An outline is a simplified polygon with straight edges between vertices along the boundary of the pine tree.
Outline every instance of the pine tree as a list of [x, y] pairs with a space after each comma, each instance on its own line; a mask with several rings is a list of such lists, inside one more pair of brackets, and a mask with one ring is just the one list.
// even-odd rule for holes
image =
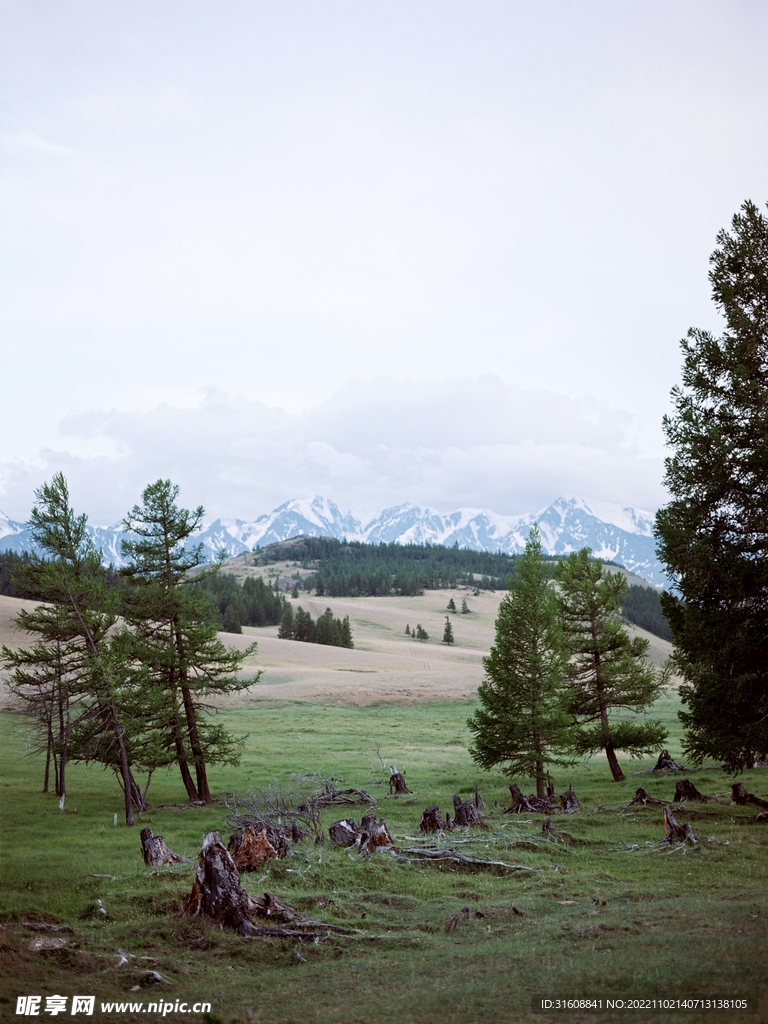
[[718, 339], [705, 330], [691, 329], [681, 344], [684, 357], [681, 385], [671, 391], [676, 412], [663, 421], [671, 456], [666, 461], [666, 484], [673, 500], [657, 514], [658, 552], [674, 588], [661, 599], [675, 640], [674, 662], [686, 681], [680, 691], [684, 707], [680, 717], [686, 728], [686, 753], [699, 763], [707, 756], [718, 758], [731, 770], [739, 771], [768, 756], [768, 450], [768, 217], [748, 201], [732, 221], [731, 231], [719, 232], [709, 275], [714, 301], [725, 320], [725, 332]]
[[451, 597], [448, 602], [447, 609], [452, 612], [456, 612], [456, 607], [455, 602], [453, 597]]
[[[68, 759], [95, 760], [114, 768], [124, 792], [126, 825], [133, 825], [133, 807], [141, 808], [143, 801], [131, 769], [131, 754], [137, 737], [146, 729], [148, 712], [142, 705], [142, 678], [123, 657], [126, 633], [118, 628], [114, 595], [109, 592], [100, 552], [96, 550], [87, 530], [87, 516], [76, 516], [70, 504], [68, 486], [63, 474], [58, 473], [35, 493], [36, 501], [29, 521], [35, 545], [44, 555], [33, 555], [27, 567], [27, 581], [35, 595], [51, 607], [20, 613], [19, 624], [39, 637], [30, 652], [3, 651], [4, 662], [13, 670], [16, 685], [23, 688], [42, 673], [50, 675], [58, 693], [51, 694], [66, 719], [58, 753], [61, 758], [59, 786], [62, 802], [67, 789], [63, 771]], [[74, 696], [78, 700], [77, 719], [73, 721], [70, 713]], [[66, 682], [54, 679], [60, 671], [66, 676]]]
[[476, 736], [470, 752], [475, 761], [487, 770], [499, 764], [507, 775], [519, 774], [536, 779], [537, 796], [545, 797], [548, 766], [568, 764], [572, 722], [565, 705], [564, 686], [567, 658], [559, 625], [556, 600], [550, 584], [549, 573], [543, 554], [538, 530], [533, 527], [523, 554], [519, 559], [517, 573], [510, 581], [509, 592], [501, 601], [496, 622], [496, 641], [484, 661], [485, 678], [478, 691], [481, 706], [468, 721], [468, 727]]
[[410, 636], [411, 634], [411, 632], [409, 624], [406, 625], [405, 635]]
[[165, 732], [190, 800], [212, 800], [207, 773], [208, 764], [220, 763], [237, 764], [240, 745], [229, 733], [206, 720], [210, 712], [210, 697], [243, 688], [254, 682], [237, 677], [244, 659], [256, 650], [255, 643], [243, 652], [226, 648], [217, 637], [217, 621], [206, 596], [192, 584], [218, 571], [218, 565], [206, 567], [202, 545], [189, 543], [204, 518], [201, 506], [192, 512], [177, 506], [178, 487], [167, 480], [159, 480], [143, 490], [142, 504], [134, 507], [123, 522], [133, 539], [122, 542], [127, 564], [122, 571], [128, 583], [122, 611], [131, 628], [135, 659], [142, 665], [165, 702]]
[[470, 612], [466, 598], [462, 598], [461, 614], [469, 614]]
[[286, 600], [278, 632], [278, 638], [290, 640], [294, 638], [294, 614], [292, 605]]
[[590, 558], [590, 550], [585, 548], [557, 564], [554, 574], [559, 586], [558, 601], [563, 634], [570, 657], [568, 680], [570, 686], [569, 709], [580, 726], [575, 741], [576, 752], [585, 755], [604, 750], [615, 782], [625, 779], [616, 755], [617, 749], [625, 750], [632, 756], [640, 756], [659, 748], [667, 735], [660, 722], [611, 721], [609, 715], [615, 708], [642, 714], [654, 702], [666, 680], [666, 672], [656, 672], [646, 659], [649, 642], [639, 637], [631, 638], [619, 615], [627, 584], [622, 573], [606, 574], [600, 560]]
[[449, 617], [446, 617], [446, 619], [443, 636], [443, 641], [441, 642], [451, 645], [454, 643], [454, 639], [452, 627], [451, 622]]

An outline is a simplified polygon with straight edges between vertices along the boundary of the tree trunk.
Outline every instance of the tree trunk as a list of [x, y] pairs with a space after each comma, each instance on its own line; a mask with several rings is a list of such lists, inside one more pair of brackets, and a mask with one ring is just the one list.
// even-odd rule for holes
[[46, 751], [46, 756], [44, 778], [43, 793], [48, 793], [49, 789], [50, 767], [52, 758], [53, 742], [53, 736], [49, 723]]
[[[173, 726], [174, 742], [176, 753], [176, 758], [184, 786], [190, 802], [197, 802], [200, 798], [189, 770], [180, 722], [178, 713], [178, 709], [175, 709], [173, 717]], [[174, 691], [174, 704], [176, 700], [176, 696]]]
[[196, 711], [190, 689], [186, 684], [182, 683], [182, 692], [187, 726], [196, 774], [198, 799], [206, 803], [210, 803], [212, 799], [208, 783], [203, 751], [196, 719]]
[[403, 775], [395, 770], [392, 770], [395, 766], [392, 766], [389, 782], [390, 793], [394, 792], [396, 795], [413, 793], [409, 788], [408, 788]]
[[536, 796], [541, 799], [546, 799], [547, 795], [546, 786], [546, 778], [544, 770], [544, 763], [540, 760], [536, 760]]
[[620, 766], [612, 743], [609, 740], [605, 747], [606, 754], [609, 766], [611, 770], [614, 781], [625, 781], [626, 777], [623, 772]]

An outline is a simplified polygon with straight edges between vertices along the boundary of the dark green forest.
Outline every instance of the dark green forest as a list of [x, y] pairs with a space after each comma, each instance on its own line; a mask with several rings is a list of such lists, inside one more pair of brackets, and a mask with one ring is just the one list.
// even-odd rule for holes
[[[426, 545], [413, 545], [345, 543], [327, 538], [301, 538], [300, 543], [274, 544], [256, 554], [261, 565], [290, 559], [311, 572], [296, 584], [307, 592], [314, 591], [318, 597], [379, 596], [413, 596], [423, 594], [425, 590], [471, 586], [481, 589], [506, 590], [515, 570], [516, 556], [511, 556]], [[242, 585], [230, 574], [218, 573], [195, 585], [208, 596], [220, 628], [228, 632], [242, 632], [242, 626], [280, 625], [286, 604], [286, 600], [259, 577], [247, 578]], [[628, 621], [666, 640], [672, 640], [671, 631], [662, 611], [659, 592], [652, 588], [629, 584], [621, 608], [622, 615]], [[0, 593], [16, 597], [34, 596], [25, 590], [23, 582], [28, 555], [0, 551]], [[120, 585], [120, 576], [106, 569], [116, 587]], [[553, 568], [558, 559], [550, 559]]]

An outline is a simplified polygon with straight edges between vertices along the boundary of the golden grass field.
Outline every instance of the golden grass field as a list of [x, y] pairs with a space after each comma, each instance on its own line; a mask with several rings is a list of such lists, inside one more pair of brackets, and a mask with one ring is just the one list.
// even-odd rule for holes
[[[256, 684], [225, 701], [228, 707], [242, 706], [265, 700], [295, 700], [364, 705], [379, 702], [408, 703], [441, 700], [465, 700], [473, 696], [483, 677], [482, 659], [493, 643], [495, 618], [502, 593], [482, 592], [477, 596], [463, 589], [430, 591], [418, 597], [318, 598], [303, 596], [291, 603], [304, 607], [316, 618], [329, 606], [336, 617], [349, 616], [355, 647], [351, 650], [278, 639], [278, 626], [260, 628], [244, 627], [243, 634], [220, 634], [226, 644], [242, 649], [255, 640], [259, 644], [256, 654], [248, 659], [243, 670], [247, 677], [262, 673]], [[26, 639], [12, 624], [21, 607], [32, 607], [34, 603], [0, 595], [0, 642], [14, 648]], [[469, 614], [451, 614], [455, 643], [451, 646], [441, 643], [449, 598], [453, 597], [458, 608], [465, 596], [471, 610]], [[630, 626], [631, 632], [646, 636], [650, 642], [649, 658], [658, 665], [671, 653], [671, 644]], [[428, 642], [414, 641], [405, 635], [406, 623], [413, 629], [419, 622], [431, 637]], [[2, 705], [9, 708], [10, 696], [3, 686]]]

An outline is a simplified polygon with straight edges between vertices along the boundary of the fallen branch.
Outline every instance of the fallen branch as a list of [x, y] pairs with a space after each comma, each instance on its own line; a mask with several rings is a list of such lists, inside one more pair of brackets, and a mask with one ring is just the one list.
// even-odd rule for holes
[[451, 849], [444, 850], [435, 848], [430, 849], [416, 848], [396, 848], [391, 851], [396, 859], [412, 863], [420, 860], [436, 863], [452, 864], [474, 868], [485, 868], [499, 870], [503, 872], [527, 872], [533, 869], [520, 865], [512, 865], [504, 862], [470, 857]]

